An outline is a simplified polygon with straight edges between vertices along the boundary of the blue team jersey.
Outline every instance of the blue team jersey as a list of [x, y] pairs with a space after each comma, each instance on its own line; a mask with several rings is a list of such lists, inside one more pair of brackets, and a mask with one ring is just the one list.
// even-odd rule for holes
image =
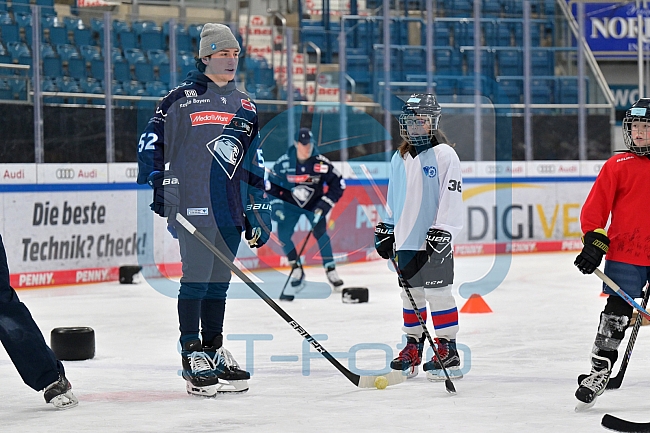
[[171, 91], [160, 103], [141, 136], [138, 145], [138, 184], [145, 184], [153, 171], [164, 171], [167, 165], [179, 179], [181, 202], [179, 211], [193, 224], [198, 227], [223, 226], [244, 226], [244, 209], [247, 204], [268, 202], [264, 192], [264, 175], [262, 151], [260, 145], [258, 120], [256, 106], [246, 94], [238, 90], [232, 81], [220, 88], [202, 73], [195, 71], [190, 73], [183, 83]]

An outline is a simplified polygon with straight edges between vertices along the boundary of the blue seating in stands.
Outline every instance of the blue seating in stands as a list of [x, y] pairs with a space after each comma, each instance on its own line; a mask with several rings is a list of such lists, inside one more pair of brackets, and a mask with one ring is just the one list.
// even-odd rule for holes
[[26, 12], [28, 13], [14, 13], [14, 17], [16, 22], [20, 28], [25, 28], [30, 27], [31, 29], [32, 16], [30, 12]]
[[135, 32], [129, 29], [120, 29], [117, 34], [117, 38], [119, 45], [122, 49], [132, 49], [137, 47], [137, 38]]
[[112, 47], [111, 50], [111, 56], [112, 62], [116, 62], [125, 60], [125, 59], [120, 48], [116, 47]]
[[114, 19], [112, 23], [114, 33], [119, 33], [122, 31], [130, 31], [130, 28], [128, 23], [124, 21], [118, 19]]
[[49, 77], [47, 76], [42, 79], [42, 85], [41, 90], [45, 92], [56, 92], [58, 91], [58, 87], [56, 85], [54, 77]]
[[450, 5], [450, 16], [466, 17], [473, 12], [473, 0], [453, 0]]
[[[490, 50], [482, 50], [480, 55], [481, 59], [481, 75], [492, 77], [494, 76], [494, 53]], [[467, 66], [466, 75], [474, 75], [474, 60], [475, 54], [474, 50], [468, 50], [464, 52]]]
[[523, 78], [505, 78], [497, 77], [496, 82], [496, 88], [494, 94], [496, 103], [506, 103], [500, 99], [507, 98], [508, 102], [513, 103], [521, 103], [523, 92]]
[[187, 29], [191, 40], [194, 44], [194, 45], [198, 47], [200, 39], [200, 35], [203, 25], [204, 24], [190, 24]]
[[26, 56], [31, 56], [29, 48], [24, 42], [13, 41], [7, 43], [7, 50], [12, 57], [15, 62], [21, 55]]
[[6, 53], [8, 54], [0, 54], [0, 63], [9, 64], [13, 63], [12, 62], [12, 59], [10, 54]]
[[[195, 60], [190, 55], [186, 54], [184, 55], [180, 55], [177, 57], [178, 77], [179, 81], [184, 79], [190, 71], [196, 70], [195, 64]], [[248, 76], [248, 69], [247, 71], [247, 78]], [[248, 61], [249, 57], [246, 58]]]
[[531, 71], [532, 75], [554, 75], [554, 54], [551, 50], [543, 49], [535, 49], [531, 51]]
[[[458, 78], [457, 83], [457, 95], [474, 95], [475, 91], [475, 85], [473, 76], [464, 76]], [[484, 76], [480, 76], [480, 87], [481, 95], [491, 98], [493, 92], [491, 83], [493, 82]]]
[[129, 49], [125, 49], [124, 52], [124, 57], [128, 63], [132, 65], [138, 62], [142, 61], [146, 61], [146, 57], [143, 51], [137, 48], [133, 48]]
[[64, 16], [63, 19], [64, 25], [68, 31], [73, 31], [78, 28], [83, 28], [84, 26], [83, 22], [80, 18], [76, 17], [68, 16]]
[[122, 86], [127, 95], [136, 96], [146, 96], [146, 92], [142, 84], [137, 81], [126, 81], [122, 83]]
[[86, 63], [82, 58], [78, 57], [76, 58], [70, 58], [67, 63], [68, 75], [74, 78], [79, 79], [86, 79]]
[[421, 71], [426, 69], [426, 46], [406, 46], [402, 49], [401, 56], [401, 63], [404, 75], [421, 72]]
[[114, 63], [113, 68], [113, 72], [114, 78], [118, 81], [131, 81], [131, 72], [129, 63], [125, 61], [118, 61]]
[[[561, 104], [578, 104], [578, 77], [570, 76], [565, 76], [563, 77], [558, 77], [556, 85], [556, 98], [555, 102]], [[588, 96], [588, 80], [585, 83], [585, 92]]]
[[435, 73], [438, 75], [462, 75], [462, 60], [459, 51], [449, 46], [447, 47], [434, 47], [433, 60]]
[[534, 104], [548, 104], [553, 102], [554, 86], [554, 80], [544, 79], [533, 79], [531, 82], [531, 102]]
[[156, 50], [161, 50], [164, 48], [162, 32], [160, 30], [153, 28], [148, 28], [143, 31], [140, 35], [140, 46], [143, 51]]
[[149, 96], [165, 96], [169, 91], [166, 84], [162, 82], [158, 81], [152, 81], [146, 83], [145, 88], [146, 91]]
[[147, 57], [155, 67], [163, 63], [169, 63], [169, 58], [167, 54], [168, 53], [161, 49], [153, 49], [155, 50], [151, 50], [147, 51]]
[[355, 55], [351, 54], [346, 56], [346, 71], [349, 76], [355, 80], [357, 88], [357, 93], [372, 93], [372, 89], [370, 87], [371, 77], [370, 72], [368, 67], [370, 59], [368, 55]]
[[58, 17], [56, 17], [56, 15], [49, 14], [51, 15], [44, 14], [46, 15], [41, 15], [41, 25], [42, 29], [48, 29], [55, 26], [59, 25]]
[[[169, 87], [170, 81], [170, 65], [168, 61], [167, 63], [163, 63], [159, 64], [155, 70], [157, 69], [157, 71], [156, 80], [165, 83], [167, 87]], [[181, 79], [185, 77], [178, 77], [177, 75], [177, 79], [181, 78]]]
[[79, 47], [80, 53], [83, 59], [89, 64], [93, 59], [101, 59], [101, 53], [99, 47], [91, 45], [81, 45]]
[[10, 14], [0, 8], [0, 24], [13, 24], [13, 20]]
[[90, 60], [90, 74], [93, 78], [98, 79], [104, 79], [104, 60], [100, 57], [95, 57]]
[[[31, 67], [33, 64], [33, 60], [31, 54], [27, 55], [21, 54], [17, 59], [17, 63], [23, 65], [27, 65]], [[31, 68], [28, 70], [22, 70], [18, 72], [21, 75], [32, 75], [32, 71]]]
[[7, 80], [9, 84], [11, 91], [13, 99], [20, 100], [26, 100], [27, 96], [26, 87], [27, 87], [26, 78], [12, 78]]
[[[69, 77], [62, 76], [55, 78], [55, 82], [60, 92], [75, 93], [81, 93], [82, 91], [78, 81], [76, 79]], [[69, 102], [73, 102], [69, 99], [68, 100]]]
[[510, 75], [508, 76], [522, 75], [523, 71], [522, 54], [521, 50], [513, 48], [514, 49], [505, 49], [497, 51], [498, 70], [499, 75]]
[[61, 58], [57, 57], [48, 57], [43, 59], [43, 75], [46, 77], [57, 77], [63, 75]]
[[93, 78], [89, 78], [85, 79], [80, 79], [80, 87], [83, 93], [88, 93], [99, 94], [103, 93], [103, 89], [100, 81]]
[[502, 5], [500, 1], [490, 0], [482, 0], [482, 14], [486, 16], [493, 16], [497, 17], [501, 14], [502, 10]]
[[452, 76], [435, 76], [433, 82], [435, 86], [435, 94], [444, 96], [456, 94], [457, 78]]
[[454, 46], [461, 46], [474, 45], [474, 24], [473, 22], [462, 20], [464, 21], [453, 22], [454, 34]]
[[181, 51], [190, 52], [192, 51], [192, 44], [191, 39], [189, 35], [185, 29], [181, 27], [177, 27], [176, 41], [176, 45], [177, 51]]
[[91, 29], [87, 28], [73, 28], [73, 36], [75, 44], [80, 47], [86, 45], [93, 45], [93, 42], [91, 33]]
[[[390, 47], [390, 81], [402, 81], [403, 77], [401, 63], [401, 46], [393, 46]], [[384, 50], [384, 46], [380, 44], [375, 44], [373, 47], [373, 59], [375, 82], [384, 81], [383, 62]]]
[[48, 43], [42, 43], [41, 46], [41, 57], [43, 58], [52, 57], [56, 57], [58, 56], [52, 45]]
[[11, 8], [14, 15], [19, 14], [31, 14], [31, 8], [29, 2], [29, 0], [17, 0], [12, 2], [12, 6]]
[[13, 99], [13, 96], [10, 85], [6, 79], [0, 78], [0, 100], [9, 100]]
[[160, 30], [154, 21], [150, 20], [137, 20], [132, 23], [132, 28], [138, 36], [139, 35], [140, 35], [145, 31], [152, 29], [156, 29]]
[[0, 3], [0, 11], [8, 11], [8, 7], [7, 2], [3, 1], [1, 2]]
[[56, 16], [56, 13], [54, 9], [54, 0], [37, 0], [35, 1], [36, 5], [41, 6], [40, 11], [42, 17], [52, 16]]
[[[437, 46], [447, 46], [451, 44], [450, 33], [451, 33], [450, 29], [453, 24], [448, 22], [442, 21], [435, 21], [434, 24], [433, 40], [433, 44]], [[422, 25], [422, 32], [421, 41], [426, 41], [426, 27]]]
[[496, 43], [495, 45], [499, 46], [503, 46], [503, 47], [512, 45], [512, 31], [510, 25], [507, 23], [497, 23], [496, 32]]
[[59, 44], [56, 48], [58, 55], [61, 57], [62, 61], [67, 61], [71, 58], [82, 58], [76, 46], [69, 44]]
[[149, 62], [138, 62], [140, 63], [135, 63], [134, 68], [136, 80], [138, 81], [147, 83], [155, 80], [154, 73], [153, 65]]
[[[540, 28], [539, 23], [532, 22], [530, 27], [531, 47], [536, 47], [540, 45]], [[512, 28], [514, 29], [515, 43], [516, 46], [524, 46], [523, 35], [523, 22], [517, 22], [515, 23], [511, 23]]]
[[19, 41], [19, 29], [17, 24], [0, 24], [0, 30], [2, 41], [6, 44], [13, 41]]
[[50, 28], [49, 29], [49, 36], [48, 40], [50, 44], [56, 45], [65, 44], [69, 43], [68, 35], [68, 31], [65, 27], [55, 26]]

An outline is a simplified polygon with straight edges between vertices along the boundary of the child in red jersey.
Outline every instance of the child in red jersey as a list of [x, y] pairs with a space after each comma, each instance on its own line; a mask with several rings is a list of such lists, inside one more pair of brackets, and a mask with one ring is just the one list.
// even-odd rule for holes
[[[603, 166], [583, 206], [580, 217], [584, 246], [574, 263], [583, 274], [591, 274], [599, 265], [604, 255], [606, 259], [604, 273], [617, 283], [621, 289], [634, 298], [640, 298], [642, 289], [650, 279], [650, 223], [647, 219], [650, 193], [650, 184], [647, 180], [650, 166], [650, 98], [641, 98], [626, 113], [623, 123], [624, 141], [628, 151], [614, 155]], [[591, 374], [581, 376], [580, 386], [575, 394], [581, 405], [592, 406], [597, 396], [604, 392], [613, 366], [618, 356], [618, 349], [633, 312], [633, 308], [604, 284], [604, 292], [610, 295], [600, 317], [600, 322], [591, 355]], [[611, 222], [606, 232], [605, 229], [611, 216]]]

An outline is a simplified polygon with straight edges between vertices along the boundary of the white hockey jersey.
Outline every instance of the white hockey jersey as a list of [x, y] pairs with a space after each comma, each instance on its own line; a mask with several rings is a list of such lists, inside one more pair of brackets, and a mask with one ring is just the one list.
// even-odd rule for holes
[[446, 144], [439, 144], [420, 153], [414, 157], [408, 152], [402, 157], [398, 151], [392, 156], [387, 198], [387, 217], [383, 222], [393, 224], [397, 251], [412, 251], [425, 250], [425, 240], [427, 231], [431, 228], [446, 230], [452, 234], [452, 242], [462, 229], [463, 221], [462, 183], [460, 161], [454, 149]]

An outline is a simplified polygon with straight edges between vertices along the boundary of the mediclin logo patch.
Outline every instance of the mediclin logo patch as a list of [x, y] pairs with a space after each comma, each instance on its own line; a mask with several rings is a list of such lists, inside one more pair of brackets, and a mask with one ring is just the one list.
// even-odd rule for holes
[[234, 117], [234, 114], [227, 113], [223, 112], [209, 111], [200, 111], [202, 112], [191, 113], [190, 116], [192, 126], [196, 126], [209, 124], [213, 124], [228, 125]]

